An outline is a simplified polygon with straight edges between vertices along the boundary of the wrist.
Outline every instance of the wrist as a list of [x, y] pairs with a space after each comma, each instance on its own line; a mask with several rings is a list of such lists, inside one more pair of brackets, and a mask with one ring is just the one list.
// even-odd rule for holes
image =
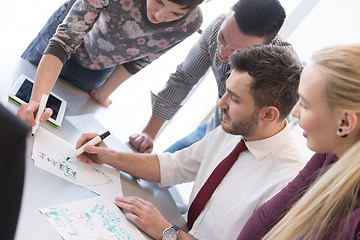
[[147, 124], [143, 130], [143, 133], [145, 133], [154, 140], [160, 129], [165, 122], [166, 120], [163, 119], [155, 116], [156, 115], [152, 115]]
[[173, 224], [173, 225], [165, 229], [162, 234], [162, 240], [176, 240], [178, 239], [178, 235], [180, 228], [177, 226]]
[[154, 140], [154, 139], [156, 135], [156, 133], [152, 133], [145, 130], [142, 132], [142, 134], [147, 136], [149, 139]]

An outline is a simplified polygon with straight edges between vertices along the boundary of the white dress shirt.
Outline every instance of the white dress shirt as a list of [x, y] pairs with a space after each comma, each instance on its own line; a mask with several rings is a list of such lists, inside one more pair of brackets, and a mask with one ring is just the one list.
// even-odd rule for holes
[[[241, 153], [238, 159], [217, 188], [194, 223], [193, 227], [189, 233], [199, 239], [236, 239], [247, 220], [256, 209], [287, 185], [289, 181], [293, 179], [304, 166], [305, 162], [289, 132], [288, 126], [270, 138], [257, 141], [245, 141], [248, 150]], [[164, 153], [158, 154], [160, 165], [161, 178], [160, 186], [170, 186], [186, 182], [195, 181], [190, 198], [190, 203], [193, 201], [200, 189], [218, 164], [233, 150], [242, 137], [238, 135], [227, 134], [220, 126], [208, 134], [200, 141], [187, 148], [174, 153]]]

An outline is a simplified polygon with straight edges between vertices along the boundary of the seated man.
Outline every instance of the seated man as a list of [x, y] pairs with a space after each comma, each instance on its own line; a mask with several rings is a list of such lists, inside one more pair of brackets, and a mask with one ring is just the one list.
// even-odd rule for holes
[[[188, 219], [189, 234], [199, 239], [235, 239], [243, 226], [254, 211], [286, 185], [297, 173], [304, 166], [304, 162], [289, 132], [286, 119], [298, 98], [297, 91], [301, 69], [298, 59], [284, 47], [263, 45], [249, 48], [233, 54], [230, 59], [233, 70], [226, 84], [226, 92], [217, 104], [224, 112], [222, 125], [188, 148], [172, 153], [148, 154], [121, 153], [108, 149], [103, 142], [96, 146], [88, 146], [80, 157], [85, 161], [95, 161], [99, 163], [105, 163], [139, 178], [155, 182], [159, 182], [161, 186], [169, 186], [186, 182], [195, 181], [191, 195]], [[160, 239], [165, 228], [172, 226], [152, 205], [141, 199], [134, 197], [126, 197], [115, 200], [117, 205], [133, 213], [127, 213], [126, 217], [155, 239]], [[78, 141], [77, 148], [92, 138], [96, 134], [85, 134]], [[181, 229], [178, 233], [178, 239], [192, 238]]]
[[[210, 68], [216, 80], [218, 91], [218, 95], [213, 97], [214, 103], [216, 96], [219, 100], [225, 92], [225, 83], [230, 71], [229, 57], [234, 50], [240, 50], [253, 45], [267, 44], [285, 46], [290, 49], [292, 49], [290, 44], [279, 39], [276, 35], [280, 29], [286, 16], [283, 8], [278, 0], [239, 0], [231, 9], [227, 15], [223, 14], [216, 18], [207, 28], [189, 52], [185, 60], [177, 68], [175, 73], [171, 74], [165, 88], [156, 95], [152, 95], [153, 109], [153, 113], [146, 126], [141, 134], [135, 134], [130, 137], [130, 143], [140, 152], [151, 152], [153, 148], [153, 141], [158, 132], [167, 119], [169, 121], [180, 108], [182, 102], [187, 96], [195, 85], [205, 76]], [[174, 144], [165, 151], [172, 152], [184, 148], [201, 139], [205, 134], [221, 124], [222, 120], [222, 112], [220, 107], [215, 106], [215, 110], [210, 122], [207, 122], [198, 127], [195, 131]]]

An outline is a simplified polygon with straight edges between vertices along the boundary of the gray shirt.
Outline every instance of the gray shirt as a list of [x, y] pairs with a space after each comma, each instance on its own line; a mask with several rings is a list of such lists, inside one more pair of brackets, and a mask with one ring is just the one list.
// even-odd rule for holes
[[[227, 15], [222, 14], [211, 23], [203, 33], [199, 40], [191, 49], [184, 62], [179, 65], [175, 73], [171, 74], [169, 79], [166, 84], [165, 88], [156, 95], [152, 94], [152, 110], [154, 115], [160, 118], [167, 120], [171, 119], [180, 108], [183, 101], [192, 89], [206, 73], [211, 68], [216, 80], [218, 89], [218, 94], [217, 98], [220, 99], [224, 94], [226, 90], [225, 85], [226, 80], [230, 74], [230, 64], [220, 61], [217, 56], [217, 46], [218, 48], [217, 35], [219, 30]], [[214, 125], [210, 127], [210, 130], [221, 124], [222, 120], [222, 111], [220, 107], [215, 106], [215, 120]], [[278, 36], [270, 43], [272, 44], [286, 47], [292, 49], [292, 47], [289, 43], [282, 41]]]

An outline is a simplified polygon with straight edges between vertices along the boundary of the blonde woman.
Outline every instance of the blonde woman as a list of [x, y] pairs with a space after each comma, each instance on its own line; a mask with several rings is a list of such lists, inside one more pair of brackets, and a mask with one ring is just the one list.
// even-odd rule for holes
[[360, 72], [360, 45], [351, 45], [326, 48], [315, 53], [310, 64], [304, 68], [300, 80], [299, 91], [300, 99], [293, 110], [292, 114], [300, 119], [300, 125], [304, 130], [304, 136], [310, 149], [317, 152], [294, 180], [280, 192], [256, 211], [245, 225], [237, 239], [241, 240], [264, 239], [289, 240], [296, 239], [360, 239], [360, 197], [359, 193], [360, 181]]

